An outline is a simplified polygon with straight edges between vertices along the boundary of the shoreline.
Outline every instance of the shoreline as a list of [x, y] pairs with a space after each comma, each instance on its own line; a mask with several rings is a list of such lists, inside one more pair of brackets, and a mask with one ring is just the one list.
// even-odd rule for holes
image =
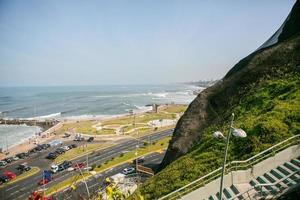
[[[45, 120], [47, 121], [27, 120], [19, 120], [15, 119], [10, 121], [10, 125], [21, 125], [25, 123], [19, 123], [26, 121], [25, 125], [26, 124], [31, 124], [36, 125], [40, 124], [45, 127], [50, 127], [41, 131], [38, 135], [34, 135], [33, 138], [25, 138], [21, 143], [8, 147], [8, 153], [4, 150], [0, 155], [0, 159], [7, 157], [13, 156], [17, 154], [22, 152], [26, 152], [34, 147], [38, 144], [48, 143], [54, 140], [58, 139], [62, 141], [69, 141], [73, 139], [67, 138], [62, 138], [62, 134], [56, 134], [57, 129], [58, 130], [65, 124], [80, 122], [84, 121], [103, 120], [103, 121], [113, 119], [117, 119], [123, 117], [129, 116], [132, 114], [126, 113], [123, 114], [101, 116], [99, 115], [87, 118], [73, 119], [72, 118], [60, 120], [56, 119], [51, 121]], [[134, 112], [134, 114], [140, 115], [151, 111], [151, 109], [147, 110], [141, 110], [138, 112]], [[166, 106], [175, 105], [188, 105], [186, 104], [163, 104], [158, 107], [162, 108]], [[0, 118], [0, 125], [4, 125], [4, 120]], [[49, 126], [50, 123], [53, 126]], [[9, 125], [8, 123], [5, 124]]]

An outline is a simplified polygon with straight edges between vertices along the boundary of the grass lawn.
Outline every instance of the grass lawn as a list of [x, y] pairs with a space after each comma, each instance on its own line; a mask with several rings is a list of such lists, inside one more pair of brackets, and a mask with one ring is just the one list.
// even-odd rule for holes
[[85, 147], [80, 146], [72, 149], [63, 154], [59, 155], [55, 160], [54, 162], [56, 163], [60, 163], [64, 161], [65, 160], [71, 160], [79, 156], [81, 156], [85, 154], [90, 153], [96, 150], [100, 149], [105, 148], [111, 145], [112, 144], [102, 143], [95, 143], [91, 144], [88, 144], [87, 147], [83, 146]]
[[[144, 147], [139, 148], [138, 151], [138, 156], [135, 155], [135, 151], [131, 151], [127, 153], [121, 155], [108, 161], [101, 165], [97, 166], [94, 170], [98, 173], [100, 173], [111, 168], [122, 164], [128, 162], [130, 162], [136, 158], [156, 151], [159, 151], [166, 148], [167, 147], [169, 143], [170, 137], [168, 137], [157, 141], [151, 145]], [[62, 190], [68, 187], [69, 187], [73, 184], [78, 182], [82, 180], [82, 176], [80, 175], [74, 175], [74, 176], [67, 179], [66, 180], [56, 184], [46, 190], [46, 195], [49, 195]], [[83, 175], [88, 178], [88, 177], [93, 176], [88, 173], [87, 173]]]
[[[134, 128], [133, 124], [134, 118], [133, 116], [123, 116], [119, 117], [102, 121], [101, 122], [102, 126], [106, 126], [102, 130], [98, 130], [92, 126], [99, 123], [100, 121], [96, 120], [80, 121], [72, 123], [67, 123], [62, 126], [57, 132], [58, 134], [62, 134], [68, 131], [74, 131], [80, 133], [92, 135], [99, 134], [115, 134], [115, 130], [113, 126], [117, 127], [125, 125], [124, 132], [130, 131]], [[170, 105], [165, 107], [164, 107], [157, 113], [140, 113], [135, 116], [136, 127], [140, 127], [147, 126], [148, 122], [153, 120], [168, 119], [176, 119], [176, 113], [181, 113], [185, 111], [187, 107], [186, 105]], [[140, 130], [141, 133], [146, 134], [152, 132], [150, 125], [148, 130], [147, 128]], [[144, 124], [138, 124], [142, 122]]]
[[187, 110], [187, 105], [173, 105], [171, 106], [167, 106], [167, 107], [163, 109], [163, 111], [171, 113], [181, 113], [185, 112], [186, 108]]
[[40, 168], [36, 167], [32, 167], [29, 171], [25, 172], [22, 174], [18, 176], [14, 179], [6, 183], [5, 183], [2, 185], [0, 187], [1, 188], [7, 185], [9, 185], [19, 181], [27, 178], [39, 172], [40, 170]]
[[95, 128], [91, 127], [97, 123], [97, 121], [78, 121], [78, 122], [63, 124], [63, 125], [57, 132], [58, 134], [62, 134], [66, 132], [74, 129], [75, 131], [80, 133], [89, 134], [93, 133], [96, 134], [97, 132], [97, 130]]

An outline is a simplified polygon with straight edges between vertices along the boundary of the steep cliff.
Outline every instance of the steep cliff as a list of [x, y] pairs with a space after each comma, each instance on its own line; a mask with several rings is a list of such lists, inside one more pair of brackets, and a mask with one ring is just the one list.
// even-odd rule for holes
[[[217, 123], [220, 117], [221, 116], [226, 118], [226, 111], [230, 111], [230, 107], [240, 101], [243, 95], [239, 93], [240, 89], [257, 81], [257, 79], [264, 74], [271, 73], [276, 70], [287, 67], [293, 68], [299, 65], [299, 50], [298, 41], [296, 38], [300, 33], [300, 1], [297, 1], [284, 23], [280, 28], [280, 33], [275, 39], [274, 36], [270, 37], [278, 42], [270, 46], [266, 44], [264, 48], [261, 48], [240, 61], [232, 68], [220, 82], [202, 92], [198, 96], [190, 105], [186, 112], [179, 121], [176, 127], [164, 160], [162, 164], [162, 168], [166, 166], [174, 160], [188, 152], [193, 146], [193, 145], [201, 140], [202, 131], [209, 125], [213, 123]], [[282, 44], [281, 43], [288, 40], [292, 40], [292, 41]]]
[[190, 105], [177, 124], [171, 141], [161, 167], [161, 171], [141, 186], [135, 194], [141, 193], [147, 199], [155, 199], [179, 188], [221, 166], [224, 145], [222, 141], [215, 140], [212, 136], [212, 132], [218, 130], [227, 133], [231, 113], [234, 112], [236, 116], [234, 126], [243, 128], [248, 134], [247, 138], [239, 139], [233, 138], [230, 145], [228, 160], [245, 159], [292, 135], [300, 133], [300, 16], [300, 2], [297, 1], [288, 17], [278, 31], [262, 47], [239, 62], [227, 73], [225, 77], [214, 85], [201, 92]]

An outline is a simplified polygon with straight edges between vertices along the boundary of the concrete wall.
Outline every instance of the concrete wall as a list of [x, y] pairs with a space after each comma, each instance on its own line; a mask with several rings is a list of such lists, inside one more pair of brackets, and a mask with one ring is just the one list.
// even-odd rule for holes
[[[238, 184], [249, 183], [251, 179], [258, 177], [284, 163], [300, 156], [300, 145], [294, 145], [278, 153], [274, 156], [267, 159], [255, 165], [251, 169], [245, 170], [235, 171], [228, 174], [224, 176], [224, 188], [229, 187], [233, 184]], [[220, 187], [220, 177], [206, 185], [186, 195], [181, 199], [187, 200], [204, 199], [209, 197], [210, 195], [215, 194], [219, 191]]]

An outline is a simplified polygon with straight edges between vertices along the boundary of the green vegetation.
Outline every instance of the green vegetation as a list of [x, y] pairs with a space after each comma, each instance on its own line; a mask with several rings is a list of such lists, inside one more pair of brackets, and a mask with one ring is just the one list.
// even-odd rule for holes
[[88, 134], [92, 134], [92, 133], [96, 134], [97, 132], [97, 130], [95, 128], [91, 127], [97, 123], [96, 121], [77, 121], [79, 122], [69, 123], [63, 124], [62, 128], [59, 129], [58, 132], [60, 134], [70, 131], [75, 130], [76, 132]]
[[64, 161], [65, 160], [71, 160], [76, 158], [77, 157], [82, 156], [84, 155], [100, 149], [106, 148], [111, 145], [110, 144], [104, 143], [92, 143], [94, 144], [89, 144], [82, 146], [77, 147], [72, 149], [68, 151], [63, 154], [59, 155], [55, 160], [54, 162], [56, 163], [60, 163]]
[[[247, 138], [239, 139], [232, 137], [229, 152], [229, 160], [242, 160], [248, 158], [261, 151], [295, 134], [300, 134], [300, 74], [296, 71], [287, 73], [283, 71], [276, 70], [273, 75], [265, 75], [254, 83], [244, 88], [240, 88], [236, 95], [228, 98], [229, 104], [217, 109], [217, 113], [222, 113], [223, 119], [217, 124], [212, 124], [205, 129], [201, 137], [201, 142], [195, 145], [190, 152], [172, 163], [159, 173], [140, 187], [132, 197], [134, 199], [138, 194], [142, 194], [145, 199], [156, 199], [181, 187], [221, 166], [224, 148], [225, 145], [223, 141], [216, 140], [212, 137], [212, 133], [217, 130], [227, 134], [230, 115], [233, 111], [236, 116], [234, 126], [244, 129], [249, 134]], [[239, 99], [239, 103], [232, 103], [234, 98]]]

